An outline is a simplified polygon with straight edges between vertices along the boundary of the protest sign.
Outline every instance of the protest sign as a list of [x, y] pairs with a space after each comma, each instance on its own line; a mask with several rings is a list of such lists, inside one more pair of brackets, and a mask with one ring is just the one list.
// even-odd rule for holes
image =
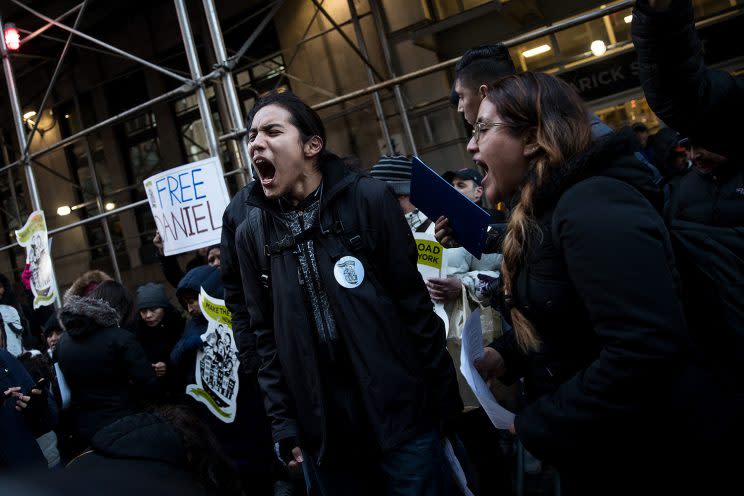
[[199, 304], [203, 314], [208, 323], [207, 330], [201, 337], [205, 347], [196, 354], [195, 376], [196, 384], [187, 386], [186, 393], [205, 405], [215, 417], [226, 423], [232, 423], [236, 415], [239, 384], [238, 369], [239, 365], [238, 352], [232, 329], [231, 315], [223, 300], [212, 298], [202, 289], [199, 298]]
[[34, 296], [33, 309], [53, 304], [57, 297], [56, 283], [53, 270], [46, 224], [43, 211], [39, 210], [31, 213], [25, 225], [20, 229], [15, 231], [18, 244], [26, 249], [26, 262], [29, 266], [31, 273], [31, 289]]
[[220, 243], [223, 213], [230, 200], [223, 177], [222, 166], [217, 158], [210, 158], [165, 171], [147, 178], [143, 183], [156, 225], [164, 244], [164, 252], [166, 256], [177, 254]]
[[[442, 278], [446, 268], [445, 255], [445, 248], [435, 239], [434, 234], [413, 232], [417, 248], [418, 256], [417, 267], [425, 282], [430, 278]], [[442, 303], [435, 302], [434, 307], [435, 313], [445, 322], [445, 332], [449, 331], [449, 319]]]

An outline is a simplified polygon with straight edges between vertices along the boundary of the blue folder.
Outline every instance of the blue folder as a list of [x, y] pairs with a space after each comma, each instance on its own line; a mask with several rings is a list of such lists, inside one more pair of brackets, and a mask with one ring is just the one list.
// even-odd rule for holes
[[487, 228], [491, 221], [490, 214], [462, 194], [447, 181], [418, 158], [414, 157], [412, 161], [411, 193], [410, 198], [412, 204], [434, 222], [441, 216], [447, 217], [453, 231], [454, 237], [466, 250], [479, 259], [482, 254]]

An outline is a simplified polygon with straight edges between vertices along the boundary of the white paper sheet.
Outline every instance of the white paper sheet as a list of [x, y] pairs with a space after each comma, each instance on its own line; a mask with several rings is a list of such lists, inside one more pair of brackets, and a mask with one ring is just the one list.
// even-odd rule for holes
[[460, 369], [466, 381], [495, 427], [501, 429], [508, 429], [513, 422], [515, 415], [498, 404], [486, 383], [475, 368], [474, 362], [483, 356], [483, 342], [480, 318], [480, 309], [476, 309], [469, 317], [465, 324], [462, 334], [461, 362]]
[[454, 475], [458, 487], [464, 496], [474, 496], [468, 487], [466, 477], [461, 465], [455, 454], [449, 439], [445, 439], [444, 449], [446, 458]]

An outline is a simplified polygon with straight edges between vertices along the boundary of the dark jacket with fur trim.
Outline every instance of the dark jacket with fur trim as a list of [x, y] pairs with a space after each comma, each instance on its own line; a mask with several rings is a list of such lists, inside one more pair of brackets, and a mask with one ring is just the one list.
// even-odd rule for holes
[[[722, 423], [709, 418], [702, 420], [695, 408], [699, 404], [715, 410], [715, 403], [705, 403], [717, 390], [694, 365], [693, 347], [683, 316], [671, 242], [660, 212], [663, 198], [654, 184], [649, 169], [633, 156], [631, 135], [613, 135], [596, 143], [580, 157], [568, 163], [537, 190], [533, 206], [539, 229], [526, 253], [526, 261], [516, 274], [512, 303], [532, 322], [543, 344], [538, 352], [523, 354], [516, 345], [513, 333], [507, 333], [492, 344], [504, 357], [508, 375], [501, 380], [508, 383], [524, 376], [530, 404], [517, 415], [515, 425], [518, 436], [528, 451], [562, 469], [585, 470], [587, 474], [616, 474], [611, 480], [636, 474], [629, 466], [640, 471], [658, 465], [644, 465], [647, 456], [668, 459], [686, 450], [675, 451], [679, 444], [693, 448], [697, 434], [716, 440], [726, 414], [716, 411]], [[641, 445], [628, 439], [643, 439]]]
[[60, 366], [71, 392], [71, 406], [77, 430], [88, 440], [100, 429], [120, 418], [138, 412], [141, 399], [158, 396], [159, 390], [158, 384], [150, 363], [133, 333], [118, 327], [119, 318], [115, 310], [102, 300], [69, 296], [60, 312], [60, 322], [67, 332], [58, 343], [56, 351]]

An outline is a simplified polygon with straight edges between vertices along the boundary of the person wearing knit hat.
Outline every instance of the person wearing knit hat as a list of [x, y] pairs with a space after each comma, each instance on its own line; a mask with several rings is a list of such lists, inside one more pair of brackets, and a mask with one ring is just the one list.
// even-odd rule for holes
[[388, 156], [390, 155], [382, 155], [370, 171], [370, 176], [388, 183], [397, 196], [410, 196], [410, 188], [412, 164], [410, 159], [402, 155]]
[[[158, 378], [163, 378], [166, 374], [171, 351], [182, 335], [185, 323], [184, 319], [170, 303], [162, 285], [150, 282], [145, 284], [137, 289], [137, 302], [136, 307], [138, 312], [135, 333], [147, 356]], [[175, 389], [175, 384], [171, 381], [165, 381], [166, 390]]]
[[373, 167], [370, 171], [370, 176], [376, 179], [386, 182], [395, 194], [402, 209], [410, 228], [415, 232], [428, 232], [434, 235], [434, 223], [415, 207], [410, 201], [410, 188], [412, 164], [411, 160], [401, 155], [391, 156], [383, 155]]
[[160, 284], [149, 282], [137, 289], [137, 310], [141, 311], [145, 309], [163, 309], [169, 307], [170, 303], [165, 293], [163, 286]]
[[46, 321], [43, 327], [43, 334], [49, 351], [53, 351], [62, 335], [63, 335], [65, 331], [60, 324], [57, 314], [53, 313]]

